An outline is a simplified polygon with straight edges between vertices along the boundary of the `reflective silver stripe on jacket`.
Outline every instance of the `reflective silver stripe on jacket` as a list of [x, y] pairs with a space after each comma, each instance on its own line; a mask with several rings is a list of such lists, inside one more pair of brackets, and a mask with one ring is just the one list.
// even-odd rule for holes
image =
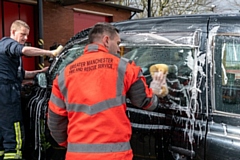
[[80, 104], [69, 104], [68, 107], [68, 111], [83, 112], [89, 115], [97, 114], [98, 113], [106, 110], [115, 106], [118, 106], [124, 103], [126, 98], [124, 97], [126, 96], [119, 96], [113, 99], [109, 99], [93, 105], [91, 106]]
[[50, 98], [52, 102], [60, 108], [65, 109], [65, 104], [61, 99], [57, 97], [53, 94], [52, 93]]
[[118, 143], [113, 143], [95, 144], [84, 144], [68, 143], [68, 147], [67, 148], [68, 152], [76, 152], [93, 153], [100, 153], [113, 152], [117, 152], [126, 151], [131, 149], [130, 143], [128, 142], [120, 142]]
[[63, 95], [65, 99], [65, 103], [67, 107], [67, 89], [65, 85], [65, 77], [63, 76], [65, 76], [64, 72], [65, 74], [64, 70], [63, 72], [61, 72], [58, 78], [58, 84], [59, 88]]
[[99, 46], [95, 44], [91, 44], [87, 46], [89, 47], [86, 49], [90, 52], [94, 51], [98, 51], [99, 47]]

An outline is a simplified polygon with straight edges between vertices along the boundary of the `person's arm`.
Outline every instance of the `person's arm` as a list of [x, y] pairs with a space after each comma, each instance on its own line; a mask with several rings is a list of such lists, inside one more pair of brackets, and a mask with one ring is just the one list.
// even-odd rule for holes
[[137, 67], [133, 61], [130, 65], [129, 63], [130, 68], [127, 72], [127, 74], [132, 75], [134, 75], [133, 78], [134, 83], [132, 83], [127, 93], [127, 96], [130, 100], [133, 105], [139, 108], [146, 109], [144, 110], [149, 110], [154, 111], [152, 110], [157, 110], [159, 106], [159, 101], [157, 92], [159, 92], [158, 88], [159, 89], [161, 90], [161, 86], [166, 83], [166, 80], [163, 74], [160, 73], [153, 78], [157, 85], [159, 85], [160, 86], [154, 89], [154, 90], [147, 85], [145, 77], [143, 76], [141, 68], [138, 65]]
[[56, 77], [56, 78], [53, 82], [52, 91], [49, 102], [48, 103], [49, 107], [48, 108], [48, 119], [47, 123], [51, 134], [55, 141], [61, 146], [66, 147], [67, 145], [67, 131], [68, 121], [66, 107], [64, 102], [64, 98], [61, 92], [60, 91], [58, 84], [58, 77]]
[[44, 55], [49, 57], [53, 57], [57, 56], [62, 50], [64, 48], [60, 45], [57, 49], [53, 50], [47, 50], [34, 47], [28, 46], [24, 46], [16, 41], [10, 38], [5, 38], [4, 40], [5, 52], [8, 56], [12, 57], [13, 56], [23, 56], [21, 55], [30, 56], [44, 56]]
[[127, 86], [126, 86], [128, 89], [126, 97], [130, 99], [132, 105], [139, 108], [147, 110], [155, 110], [158, 106], [158, 98], [147, 85], [145, 77], [143, 76], [141, 68], [134, 63], [134, 61], [132, 61], [128, 63], [127, 68], [125, 73], [127, 78], [125, 80], [129, 82], [125, 82]]
[[34, 47], [26, 46], [24, 46], [22, 50], [23, 55], [30, 56], [45, 56], [43, 55], [50, 57], [54, 57], [55, 51], [56, 50], [51, 50], [53, 51], [38, 48]]
[[149, 110], [153, 111], [153, 110], [157, 109], [158, 105], [158, 98], [152, 91], [152, 89], [148, 88], [147, 84], [146, 83], [145, 79], [142, 75], [135, 83], [133, 83], [128, 91], [127, 95], [131, 102], [131, 104], [139, 108], [146, 109], [144, 110]]
[[25, 69], [25, 74], [24, 78], [27, 79], [31, 79], [35, 77], [33, 76], [37, 76], [35, 75], [42, 72], [46, 72], [48, 68], [49, 67], [44, 67], [44, 68], [40, 70], [26, 71]]

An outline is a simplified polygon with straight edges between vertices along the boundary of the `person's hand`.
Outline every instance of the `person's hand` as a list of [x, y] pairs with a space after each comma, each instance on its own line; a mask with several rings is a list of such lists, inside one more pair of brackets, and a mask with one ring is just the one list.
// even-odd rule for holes
[[154, 94], [155, 94], [159, 97], [163, 97], [167, 95], [168, 93], [168, 89], [166, 83], [166, 75], [162, 73], [164, 72], [159, 71], [158, 72], [154, 72], [153, 77], [152, 75], [153, 79], [152, 82], [150, 84], [150, 88], [152, 88]]
[[43, 68], [42, 67], [41, 72], [47, 72], [49, 68], [48, 66]]
[[62, 51], [63, 50], [63, 46], [61, 45], [59, 45], [57, 49], [53, 50], [53, 54], [52, 52], [53, 57], [55, 57], [59, 55]]

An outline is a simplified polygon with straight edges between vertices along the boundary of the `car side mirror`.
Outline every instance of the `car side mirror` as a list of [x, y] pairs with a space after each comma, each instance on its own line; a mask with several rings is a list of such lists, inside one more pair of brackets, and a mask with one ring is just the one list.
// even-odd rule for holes
[[47, 88], [47, 80], [46, 73], [38, 73], [36, 76], [36, 83], [42, 88]]

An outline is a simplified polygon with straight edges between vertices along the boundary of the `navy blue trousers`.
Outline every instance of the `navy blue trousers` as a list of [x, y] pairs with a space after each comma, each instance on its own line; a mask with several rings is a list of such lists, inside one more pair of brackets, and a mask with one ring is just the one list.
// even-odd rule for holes
[[0, 82], [0, 156], [4, 157], [4, 159], [22, 159], [22, 150], [24, 143], [25, 136], [24, 131], [22, 118], [21, 103], [21, 89], [19, 84], [14, 83], [8, 84], [9, 83]]

